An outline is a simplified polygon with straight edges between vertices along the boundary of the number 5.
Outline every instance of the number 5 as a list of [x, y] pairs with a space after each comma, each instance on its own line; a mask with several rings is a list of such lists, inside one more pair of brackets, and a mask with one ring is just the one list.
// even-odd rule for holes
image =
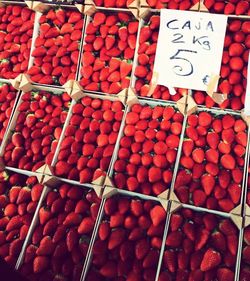
[[[180, 60], [180, 62], [181, 63], [174, 66], [173, 69], [176, 74], [176, 75], [183, 76], [188, 76], [192, 74], [193, 72], [193, 66], [191, 62], [187, 59], [181, 56], [177, 56], [182, 52], [193, 53], [197, 53], [197, 51], [188, 50], [182, 49], [178, 49], [176, 53], [172, 56], [171, 55], [170, 60]], [[187, 70], [185, 72], [184, 68], [186, 63], [186, 65]], [[184, 66], [180, 65], [180, 64], [184, 64]]]

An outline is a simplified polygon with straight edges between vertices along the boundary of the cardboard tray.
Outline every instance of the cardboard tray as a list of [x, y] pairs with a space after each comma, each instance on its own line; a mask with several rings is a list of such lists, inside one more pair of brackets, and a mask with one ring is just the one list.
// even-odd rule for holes
[[[245, 161], [243, 169], [243, 177], [241, 185], [241, 197], [239, 205], [238, 205], [228, 213], [231, 214], [235, 214], [241, 216], [245, 205], [246, 180], [247, 174], [247, 170], [249, 158], [249, 154], [250, 134], [250, 129], [248, 125], [247, 130], [247, 134], [248, 138], [247, 143], [246, 150], [244, 158]], [[237, 112], [231, 110], [211, 109], [206, 109], [208, 108], [202, 106], [198, 106], [196, 112], [198, 113], [204, 111], [211, 113], [215, 115], [223, 115], [230, 114], [238, 117], [242, 119], [241, 114]], [[175, 183], [178, 172], [177, 171], [174, 178], [173, 178], [170, 190], [170, 199], [186, 207], [192, 205], [190, 206], [194, 206], [189, 203], [187, 204], [182, 204], [176, 195], [174, 190], [175, 188]], [[178, 154], [178, 158], [176, 162], [177, 170], [178, 171], [179, 171], [180, 167], [180, 159], [182, 155], [182, 147], [183, 141], [185, 137], [185, 131], [187, 126], [187, 122], [186, 121], [185, 125], [183, 137], [182, 141], [180, 145], [180, 154]], [[205, 207], [196, 207], [198, 211], [199, 210], [204, 210], [211, 211], [213, 210], [209, 210]], [[223, 214], [227, 214], [227, 213], [220, 211], [216, 210], [217, 213], [222, 215]], [[189, 113], [185, 116], [188, 117]]]

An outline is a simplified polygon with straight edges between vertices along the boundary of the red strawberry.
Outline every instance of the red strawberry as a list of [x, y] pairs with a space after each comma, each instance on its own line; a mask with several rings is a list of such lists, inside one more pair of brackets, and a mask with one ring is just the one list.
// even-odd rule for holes
[[217, 271], [217, 275], [218, 281], [233, 281], [234, 279], [234, 272], [227, 268], [219, 268]]
[[209, 132], [207, 135], [206, 139], [208, 144], [212, 149], [216, 149], [219, 143], [219, 138], [220, 140], [218, 133], [214, 132]]
[[81, 234], [85, 234], [89, 233], [93, 230], [94, 226], [95, 223], [93, 219], [89, 217], [86, 217], [85, 219], [84, 217], [79, 227], [78, 228], [78, 233]]
[[14, 186], [10, 189], [9, 194], [9, 199], [11, 203], [15, 203], [18, 197], [19, 193], [21, 189], [21, 187], [19, 186]]
[[206, 229], [202, 229], [199, 231], [199, 235], [196, 237], [198, 237], [195, 244], [195, 250], [199, 250], [203, 248], [206, 244], [208, 240], [210, 232], [209, 234], [209, 231]]
[[20, 204], [28, 201], [29, 199], [30, 201], [31, 195], [31, 191], [29, 187], [23, 187], [20, 191], [18, 195], [17, 202], [16, 200], [17, 204]]
[[219, 225], [219, 227], [220, 231], [226, 235], [238, 234], [237, 233], [236, 228], [234, 224], [228, 219], [224, 219]]
[[208, 249], [207, 249], [204, 255], [201, 263], [200, 268], [203, 271], [208, 271], [218, 266], [221, 262], [221, 257], [220, 253], [216, 251], [211, 248], [210, 248]]
[[193, 150], [192, 155], [193, 160], [197, 163], [202, 163], [204, 159], [205, 154], [203, 150], [204, 149], [199, 148], [195, 148], [197, 149]]
[[55, 248], [55, 244], [52, 241], [52, 240], [50, 236], [46, 236], [41, 240], [40, 245], [37, 250], [36, 253], [38, 255], [48, 255], [52, 254]]
[[156, 226], [160, 225], [160, 223], [164, 221], [166, 217], [166, 213], [162, 206], [158, 205], [157, 205], [153, 207], [150, 212], [150, 216], [154, 226]]
[[94, 14], [93, 20], [93, 24], [95, 27], [100, 25], [104, 23], [106, 19], [106, 15], [105, 14], [101, 12], [98, 12]]
[[176, 231], [169, 233], [167, 238], [166, 241], [166, 245], [170, 247], [179, 247], [182, 242], [182, 238], [183, 236], [181, 232], [179, 231]]
[[34, 273], [38, 273], [42, 272], [48, 268], [49, 264], [50, 261], [48, 257], [44, 256], [39, 256], [35, 257], [35, 258], [33, 262], [33, 269]]
[[35, 256], [36, 256], [37, 246], [36, 246], [32, 244], [30, 244], [27, 248], [25, 253], [25, 257], [24, 261], [25, 263], [29, 263], [30, 261], [34, 260]]
[[205, 127], [210, 125], [212, 121], [212, 117], [210, 113], [206, 112], [200, 112], [198, 116], [198, 121], [200, 126], [204, 126]]
[[39, 211], [39, 216], [40, 224], [42, 225], [44, 224], [50, 219], [52, 215], [49, 209], [48, 209], [44, 207], [42, 207]]
[[232, 170], [235, 168], [235, 159], [231, 156], [233, 155], [228, 154], [224, 154], [221, 158], [220, 161], [222, 166], [227, 169]]
[[108, 249], [111, 250], [115, 248], [122, 243], [125, 237], [125, 231], [123, 229], [117, 228], [110, 234], [108, 245]]
[[206, 194], [206, 195], [210, 195], [214, 188], [215, 184], [215, 180], [213, 176], [209, 174], [206, 174], [202, 176], [201, 181], [202, 186]]
[[115, 278], [117, 275], [117, 266], [115, 262], [113, 261], [107, 261], [100, 269], [100, 271], [99, 271], [101, 275], [105, 278]]
[[164, 253], [164, 255], [163, 259], [165, 267], [172, 273], [175, 273], [177, 269], [177, 259], [176, 252], [170, 250], [166, 250]]
[[177, 213], [174, 213], [171, 215], [170, 226], [172, 232], [178, 230], [178, 228], [182, 225], [183, 219], [181, 215]]
[[184, 155], [188, 157], [190, 156], [192, 152], [194, 147], [194, 143], [193, 140], [189, 139], [185, 140], [184, 139], [183, 146], [183, 151]]
[[213, 247], [217, 250], [221, 252], [222, 251], [223, 253], [226, 249], [227, 245], [226, 246], [226, 241], [224, 236], [221, 232], [217, 231], [213, 233], [212, 232], [211, 238], [211, 242]]
[[75, 228], [71, 228], [67, 234], [66, 241], [67, 247], [69, 252], [71, 252], [76, 244], [78, 243], [78, 237], [79, 239], [77, 231]]

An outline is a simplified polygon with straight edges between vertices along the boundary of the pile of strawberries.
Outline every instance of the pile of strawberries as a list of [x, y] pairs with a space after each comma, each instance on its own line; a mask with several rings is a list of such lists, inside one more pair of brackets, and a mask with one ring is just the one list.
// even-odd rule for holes
[[83, 16], [80, 12], [73, 10], [65, 10], [60, 8], [56, 10], [51, 9], [40, 17], [39, 24], [40, 22], [39, 34], [35, 41], [35, 47], [31, 54], [33, 58], [33, 65], [27, 72], [31, 77], [32, 81], [40, 84], [59, 85], [63, 85], [67, 81], [71, 79], [76, 80], [76, 74], [79, 55], [79, 47], [82, 36], [83, 22]]
[[[250, 42], [249, 38], [250, 28], [250, 21], [237, 19], [238, 20], [230, 20], [228, 24], [224, 44], [224, 49], [223, 53], [221, 69], [220, 73], [221, 79], [220, 77], [218, 88], [218, 92], [221, 93], [226, 94], [228, 98], [219, 106], [222, 108], [229, 108], [235, 110], [240, 110], [244, 107], [246, 90], [247, 78], [247, 67], [249, 54]], [[196, 103], [200, 105], [204, 104], [208, 107], [218, 106], [212, 99], [212, 98], [205, 93], [199, 91], [195, 91], [194, 95], [194, 99]]]
[[96, 195], [95, 191], [66, 184], [61, 184], [59, 188], [48, 193], [43, 206], [39, 209], [39, 218], [38, 223], [32, 235], [31, 242], [26, 249], [24, 257], [24, 261], [20, 270], [23, 275], [28, 277], [30, 281], [44, 280], [63, 281], [79, 281], [84, 261], [86, 257], [89, 244], [100, 204], [100, 200]]
[[242, 183], [247, 142], [247, 129], [246, 124], [239, 116], [226, 114], [224, 115], [217, 115], [201, 110], [198, 114], [193, 114], [188, 117], [184, 140], [182, 148], [182, 155], [180, 159], [180, 165], [175, 184], [175, 192], [181, 202], [227, 212], [231, 211], [235, 207], [240, 203], [242, 188]]
[[250, 226], [247, 226], [244, 230], [243, 242], [242, 251], [241, 269], [240, 274], [240, 281], [250, 280]]
[[173, 107], [169, 106], [159, 106], [151, 107], [147, 105], [136, 104], [131, 107], [131, 111], [126, 116], [126, 124], [123, 133], [124, 134], [120, 141], [120, 147], [118, 153], [118, 157], [114, 165], [114, 175], [113, 175], [115, 186], [118, 188], [150, 195], [158, 195], [170, 187], [178, 148], [182, 129], [183, 115]]
[[16, 102], [17, 94], [16, 90], [9, 84], [5, 83], [0, 83], [0, 145], [2, 141], [8, 125], [13, 109], [15, 102]]
[[163, 207], [155, 201], [148, 200], [146, 201], [134, 198], [134, 199], [121, 196], [114, 196], [107, 199], [104, 206], [104, 216], [99, 226], [96, 240], [93, 246], [91, 266], [87, 276], [86, 281], [102, 281], [107, 280], [132, 281], [141, 280], [150, 281], [155, 280], [156, 273], [165, 225], [166, 217], [166, 213]]
[[237, 255], [239, 232], [237, 228], [230, 219], [220, 217], [213, 214], [197, 212], [187, 209], [183, 209], [171, 215], [170, 222], [163, 259], [162, 268], [159, 281], [184, 280], [191, 280], [200, 281], [207, 280], [230, 281], [234, 281], [235, 269]]
[[31, 92], [23, 93], [21, 97], [21, 101], [17, 110], [18, 115], [13, 131], [14, 131], [7, 144], [3, 155], [3, 159], [6, 165], [22, 169], [35, 171], [44, 164], [50, 164], [57, 146], [67, 115], [71, 99], [67, 93], [55, 94], [50, 92], [40, 91], [33, 91]]
[[14, 5], [8, 5], [0, 7], [0, 77], [4, 78], [9, 79], [15, 78], [19, 74], [25, 72], [28, 68], [33, 31], [35, 13], [31, 10], [26, 7]]
[[125, 8], [129, 6], [134, 0], [93, 0], [93, 2], [94, 2], [96, 6], [102, 6], [106, 8], [114, 8], [112, 7], [119, 8]]
[[108, 171], [109, 166], [116, 142], [123, 116], [123, 104], [119, 101], [103, 100], [86, 96], [81, 99], [73, 106], [71, 118], [65, 132], [65, 136], [61, 144], [54, 171], [56, 175], [66, 177], [72, 180], [80, 180], [81, 183], [89, 183], [103, 174], [103, 173]]
[[136, 43], [138, 27], [138, 22], [131, 14], [123, 12], [105, 14], [101, 12], [96, 12], [89, 23], [86, 27], [86, 34], [84, 42], [82, 59], [81, 78], [80, 83], [84, 88], [85, 90], [94, 91], [98, 91], [111, 94], [117, 94], [123, 89], [128, 88], [130, 84], [130, 79]]
[[[153, 14], [145, 24], [140, 30], [139, 39], [139, 46], [138, 51], [137, 64], [134, 75], [136, 76], [135, 87], [136, 93], [140, 96], [147, 97], [150, 88], [150, 84], [152, 77], [158, 37], [160, 22], [160, 18], [159, 14]], [[152, 94], [152, 98], [159, 99], [177, 101], [183, 96], [181, 95], [187, 94], [187, 89], [176, 89], [176, 94], [171, 96], [167, 87], [158, 85]]]
[[0, 255], [7, 262], [14, 267], [21, 250], [26, 237], [34, 214], [43, 189], [43, 185], [39, 184], [36, 177], [28, 177], [15, 173], [11, 173], [4, 171], [0, 173], [0, 244]]
[[184, 10], [188, 10], [197, 3], [200, 1], [198, 0], [185, 0], [181, 1], [177, 0], [146, 0], [147, 4], [152, 8], [157, 9], [168, 8], [166, 9]]
[[232, 14], [237, 15], [250, 15], [250, 4], [248, 0], [226, 0], [228, 1], [220, 0], [204, 0], [204, 4], [207, 9], [211, 12], [214, 13], [218, 13], [230, 15]]

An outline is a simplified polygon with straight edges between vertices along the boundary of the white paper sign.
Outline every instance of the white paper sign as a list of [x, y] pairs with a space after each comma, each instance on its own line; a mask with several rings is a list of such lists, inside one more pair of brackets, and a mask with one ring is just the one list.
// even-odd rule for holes
[[249, 116], [250, 114], [250, 54], [248, 60], [247, 77], [247, 85], [246, 89], [245, 104], [244, 113]]
[[[159, 75], [158, 84], [170, 87], [178, 87], [206, 91], [209, 80], [211, 75], [219, 75], [220, 71], [227, 20], [227, 16], [214, 14], [188, 11], [162, 9], [160, 19], [160, 28], [155, 61], [154, 70]], [[215, 90], [217, 90], [217, 84]]]

